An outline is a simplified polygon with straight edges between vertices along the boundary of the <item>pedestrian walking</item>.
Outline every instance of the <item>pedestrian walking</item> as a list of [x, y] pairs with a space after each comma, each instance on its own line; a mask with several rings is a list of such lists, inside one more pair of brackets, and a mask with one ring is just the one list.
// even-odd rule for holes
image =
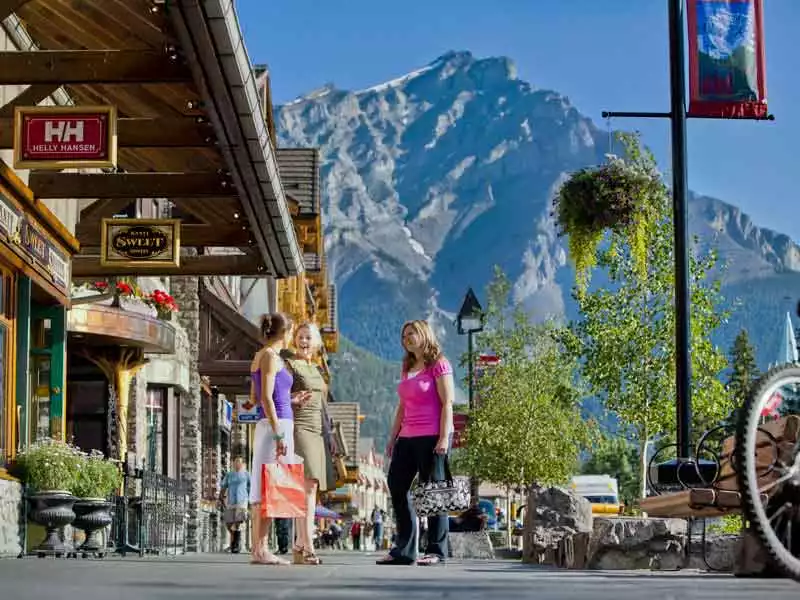
[[417, 517], [409, 501], [409, 491], [416, 476], [421, 482], [445, 480], [445, 466], [452, 433], [454, 386], [452, 367], [443, 354], [430, 326], [426, 321], [418, 320], [406, 323], [401, 330], [401, 341], [405, 353], [402, 365], [401, 380], [397, 388], [399, 401], [386, 452], [391, 459], [388, 480], [396, 525], [397, 539], [391, 551], [376, 563], [390, 565], [405, 564], [434, 565], [443, 563], [448, 554], [448, 515], [428, 517], [424, 556], [417, 561]]
[[322, 561], [315, 553], [313, 539], [315, 511], [318, 492], [329, 490], [327, 470], [326, 441], [323, 436], [323, 416], [327, 393], [327, 385], [315, 360], [323, 344], [321, 335], [315, 324], [304, 323], [297, 328], [293, 341], [293, 352], [284, 354], [286, 364], [293, 376], [292, 396], [294, 419], [295, 452], [304, 459], [304, 471], [306, 482], [306, 516], [295, 520], [295, 539], [293, 547], [293, 560], [296, 564], [319, 565]]
[[241, 526], [247, 519], [248, 502], [250, 494], [250, 475], [245, 468], [245, 460], [241, 457], [235, 457], [232, 470], [226, 473], [221, 482], [220, 503], [224, 508], [223, 519], [229, 534], [230, 541], [229, 545], [231, 553], [238, 554], [241, 550]]
[[383, 541], [383, 511], [380, 510], [378, 506], [375, 506], [371, 514], [371, 518], [373, 529], [373, 539], [376, 551], [381, 549]]
[[353, 550], [360, 551], [361, 531], [362, 527], [360, 521], [357, 519], [353, 521], [350, 532], [351, 537], [353, 545]]
[[289, 565], [290, 563], [270, 552], [267, 546], [272, 519], [262, 516], [261, 506], [262, 498], [262, 467], [266, 464], [276, 464], [281, 457], [294, 457], [294, 429], [291, 392], [293, 377], [286, 367], [280, 353], [292, 340], [292, 321], [280, 312], [262, 316], [260, 329], [265, 345], [256, 353], [251, 364], [251, 402], [257, 405], [259, 418], [255, 428], [250, 490], [252, 533], [251, 563], [270, 565]]

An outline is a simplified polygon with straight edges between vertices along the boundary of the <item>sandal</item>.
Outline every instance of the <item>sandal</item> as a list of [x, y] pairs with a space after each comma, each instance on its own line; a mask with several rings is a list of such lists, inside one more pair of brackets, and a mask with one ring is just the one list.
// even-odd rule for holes
[[292, 551], [294, 564], [313, 565], [318, 565], [322, 564], [322, 560], [311, 550], [298, 546], [293, 546]]
[[444, 562], [443, 558], [437, 555], [433, 554], [427, 554], [417, 561], [417, 564], [421, 566], [430, 566], [443, 564]]
[[250, 564], [255, 564], [273, 566], [290, 566], [290, 562], [275, 555], [267, 551], [262, 550], [251, 554]]

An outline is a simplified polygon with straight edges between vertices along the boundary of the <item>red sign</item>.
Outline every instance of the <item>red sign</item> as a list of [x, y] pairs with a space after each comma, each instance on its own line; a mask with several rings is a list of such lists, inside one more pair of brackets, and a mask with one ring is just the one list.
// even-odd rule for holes
[[689, 0], [687, 9], [688, 15], [689, 62], [690, 70], [690, 115], [698, 117], [758, 119], [767, 118], [765, 53], [763, 27], [763, 0]]
[[22, 107], [17, 109], [15, 123], [15, 166], [25, 168], [57, 168], [94, 166], [99, 167], [114, 167], [116, 162], [115, 110], [111, 107]]
[[463, 447], [463, 436], [468, 420], [468, 415], [459, 413], [455, 413], [453, 416], [454, 431], [452, 445], [453, 448], [458, 448]]

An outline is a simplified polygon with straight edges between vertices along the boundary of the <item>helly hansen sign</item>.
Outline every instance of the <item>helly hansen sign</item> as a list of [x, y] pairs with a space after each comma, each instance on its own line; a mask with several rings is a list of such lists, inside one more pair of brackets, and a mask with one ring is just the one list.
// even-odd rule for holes
[[116, 110], [110, 106], [79, 107], [75, 106], [33, 106], [15, 108], [14, 135], [14, 167], [26, 169], [105, 168], [115, 167], [117, 159]]

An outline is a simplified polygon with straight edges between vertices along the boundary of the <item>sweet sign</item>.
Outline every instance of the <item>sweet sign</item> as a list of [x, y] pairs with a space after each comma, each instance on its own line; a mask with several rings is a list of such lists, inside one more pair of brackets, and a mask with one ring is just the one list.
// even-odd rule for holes
[[147, 219], [107, 218], [102, 220], [101, 241], [101, 265], [137, 266], [148, 267], [179, 266], [180, 219]]
[[117, 166], [116, 109], [110, 106], [85, 107], [63, 106], [33, 106], [15, 108], [14, 135], [14, 168], [58, 169], [95, 167], [100, 168], [109, 168]]

